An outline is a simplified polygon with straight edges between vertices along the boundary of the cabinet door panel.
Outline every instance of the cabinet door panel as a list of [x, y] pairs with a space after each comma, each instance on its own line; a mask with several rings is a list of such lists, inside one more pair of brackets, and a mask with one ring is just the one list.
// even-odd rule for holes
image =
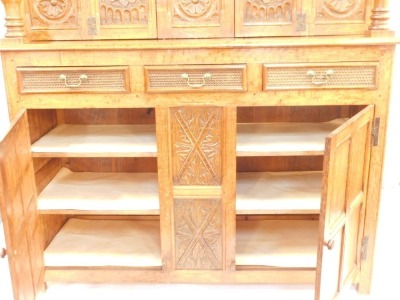
[[235, 37], [278, 36], [293, 36], [305, 34], [305, 21], [301, 12], [302, 8], [298, 0], [275, 0], [271, 1], [255, 0], [235, 0]]
[[7, 249], [10, 265], [10, 270], [13, 283], [14, 293], [15, 299], [35, 299], [35, 290], [39, 284], [43, 267], [41, 255], [42, 251], [40, 242], [41, 232], [40, 234], [39, 218], [36, 212], [36, 191], [33, 166], [30, 149], [30, 142], [26, 112], [17, 119], [12, 128], [0, 144], [0, 204], [6, 239]]
[[334, 35], [349, 34], [347, 35], [363, 34], [367, 27], [369, 20], [370, 4], [370, 0], [311, 0], [314, 2], [310, 6], [312, 10], [311, 13], [311, 24], [310, 33], [314, 35]]
[[59, 0], [55, 1], [43, 0], [25, 0], [25, 8], [28, 17], [27, 20], [28, 31], [32, 40], [76, 40], [85, 37], [86, 23], [84, 16], [90, 4], [90, 1], [76, 0]]
[[204, 38], [227, 37], [234, 37], [234, 6], [231, 0], [199, 0], [195, 1], [191, 0], [157, 0], [157, 16], [158, 38]]
[[156, 11], [155, 0], [139, 0], [135, 1], [119, 0], [94, 0], [93, 6], [95, 7], [97, 31], [93, 38], [98, 39], [138, 39], [155, 38], [157, 37], [156, 24]]
[[320, 231], [318, 255], [316, 287], [316, 299], [332, 299], [339, 294], [343, 285], [351, 283], [359, 271], [360, 261], [361, 244], [368, 178], [371, 142], [371, 135], [374, 111], [373, 106], [369, 106], [355, 116], [332, 133], [326, 140], [322, 199], [320, 221]]

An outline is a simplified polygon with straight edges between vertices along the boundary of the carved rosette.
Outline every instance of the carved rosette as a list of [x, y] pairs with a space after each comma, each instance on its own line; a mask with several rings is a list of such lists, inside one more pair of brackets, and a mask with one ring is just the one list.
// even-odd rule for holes
[[245, 0], [244, 17], [244, 22], [247, 23], [292, 23], [293, 5], [293, 0]]
[[173, 4], [172, 5], [173, 12], [172, 17], [173, 24], [189, 24], [219, 24], [221, 16], [221, 0], [172, 0]]
[[187, 108], [177, 108], [171, 110], [172, 122], [172, 131], [173, 169], [173, 181], [175, 185], [221, 185], [222, 164], [221, 160], [222, 118], [222, 108]]
[[148, 24], [148, 0], [99, 0], [100, 14], [100, 21], [101, 25], [118, 25], [141, 24]]
[[319, 0], [317, 7], [317, 20], [321, 21], [326, 20], [363, 20], [365, 16], [365, 9], [364, 5], [361, 0]]
[[53, 27], [74, 28], [78, 28], [78, 20], [77, 16], [79, 13], [79, 1], [65, 0], [35, 0], [30, 3], [31, 19], [32, 27], [49, 28]]
[[221, 201], [216, 199], [203, 199], [199, 200], [175, 199], [174, 202], [175, 236], [175, 243], [176, 269], [181, 270], [217, 270], [222, 269], [222, 233], [221, 210]]

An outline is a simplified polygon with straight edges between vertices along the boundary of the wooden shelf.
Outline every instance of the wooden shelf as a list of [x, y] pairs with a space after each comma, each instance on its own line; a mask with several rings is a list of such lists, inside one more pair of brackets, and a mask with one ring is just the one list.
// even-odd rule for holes
[[122, 214], [159, 215], [159, 201], [157, 175], [156, 173], [103, 173], [81, 172], [72, 172], [68, 169], [62, 168], [51, 182], [45, 188], [38, 198], [38, 208], [41, 213], [82, 214]]
[[318, 232], [319, 222], [312, 220], [265, 220], [261, 221], [237, 221], [236, 256], [236, 265], [242, 267], [261, 267], [284, 268], [316, 268], [317, 258]]
[[347, 119], [336, 119], [329, 122], [313, 123], [298, 122], [272, 123], [241, 123], [237, 125], [237, 156], [268, 156], [291, 155], [323, 155], [325, 148], [325, 138], [333, 131], [345, 122]]
[[160, 236], [160, 225], [158, 221], [126, 220], [95, 220], [69, 219], [48, 246], [44, 253], [44, 262], [46, 267], [89, 267], [112, 266], [135, 267], [161, 267], [162, 263], [161, 255]]
[[238, 215], [271, 214], [319, 214], [320, 210], [322, 177], [322, 172], [318, 171], [308, 171], [306, 172], [238, 172], [237, 177], [236, 210]]
[[157, 153], [155, 125], [74, 125], [62, 124], [52, 130], [32, 145], [31, 150], [34, 157], [156, 157]]

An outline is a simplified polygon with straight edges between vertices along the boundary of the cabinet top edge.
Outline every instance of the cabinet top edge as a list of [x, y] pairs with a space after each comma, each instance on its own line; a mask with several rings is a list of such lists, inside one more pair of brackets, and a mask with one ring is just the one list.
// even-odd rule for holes
[[186, 49], [213, 49], [236, 48], [256, 48], [260, 47], [267, 48], [290, 47], [312, 47], [335, 46], [369, 46], [392, 45], [400, 44], [400, 37], [373, 37], [355, 36], [347, 37], [339, 36], [335, 37], [332, 36], [328, 37], [308, 37], [286, 38], [237, 38], [215, 39], [194, 39], [146, 40], [119, 40], [97, 41], [51, 41], [23, 43], [21, 40], [5, 39], [0, 39], [0, 51], [33, 51], [76, 50], [86, 51], [84, 50], [163, 50]]

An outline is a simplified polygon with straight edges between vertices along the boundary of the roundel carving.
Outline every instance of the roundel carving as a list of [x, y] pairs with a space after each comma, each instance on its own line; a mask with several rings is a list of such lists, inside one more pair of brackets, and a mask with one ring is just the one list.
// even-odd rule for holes
[[73, 4], [72, 6], [71, 0], [35, 0], [34, 8], [38, 17], [44, 21], [50, 23], [61, 23], [70, 18], [74, 11]]
[[360, 0], [323, 0], [323, 7], [326, 12], [330, 15], [334, 17], [340, 18], [344, 18], [355, 14], [358, 12], [360, 5]]
[[208, 0], [181, 0], [180, 2], [179, 0], [179, 5], [182, 11], [186, 14], [191, 17], [198, 17], [204, 14], [205, 12], [209, 10], [211, 6], [211, 2]]

